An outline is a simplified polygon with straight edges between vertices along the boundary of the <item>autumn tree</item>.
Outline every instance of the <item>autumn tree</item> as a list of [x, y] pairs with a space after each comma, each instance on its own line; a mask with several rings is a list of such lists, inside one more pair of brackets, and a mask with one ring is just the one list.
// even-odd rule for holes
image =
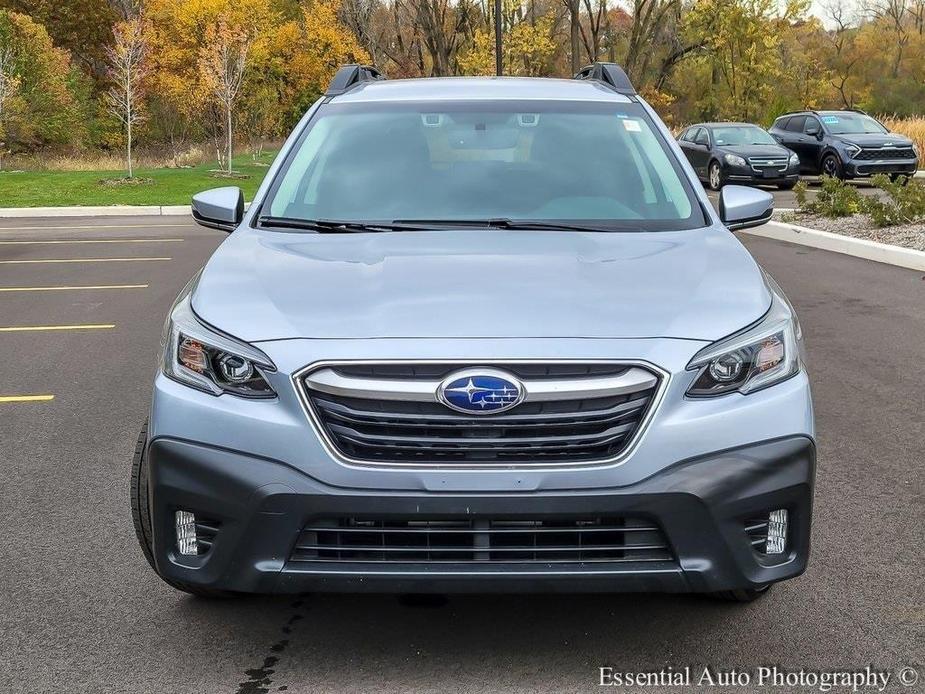
[[32, 20], [44, 27], [57, 47], [66, 49], [94, 80], [103, 83], [107, 76], [107, 60], [106, 49], [111, 43], [113, 25], [121, 16], [113, 0], [0, 0], [0, 7], [30, 16]]
[[823, 6], [826, 20], [833, 27], [824, 33], [827, 47], [822, 56], [826, 63], [831, 76], [831, 83], [836, 92], [843, 108], [854, 108], [861, 96], [857, 87], [857, 76], [861, 55], [856, 49], [857, 28], [853, 17], [844, 0], [828, 0]]
[[[522, 0], [504, 0], [502, 4], [503, 19], [502, 60], [504, 74], [515, 76], [540, 76], [550, 73], [550, 60], [556, 49], [556, 45], [553, 39], [556, 17], [550, 14], [537, 17], [531, 13], [531, 7]], [[475, 31], [470, 48], [458, 59], [460, 72], [469, 75], [495, 75], [495, 46], [493, 28], [493, 4], [489, 4], [486, 8], [486, 21], [483, 26]]]
[[0, 33], [0, 169], [2, 169], [2, 159], [6, 145], [5, 141], [5, 130], [4, 125], [7, 106], [12, 100], [18, 91], [20, 82], [15, 70], [15, 58], [9, 37]]
[[114, 28], [114, 44], [107, 49], [107, 58], [112, 85], [105, 95], [109, 111], [125, 126], [126, 165], [128, 179], [133, 177], [132, 147], [133, 143], [133, 128], [143, 121], [142, 103], [144, 98], [143, 81], [147, 72], [147, 40], [145, 26], [141, 19], [132, 19], [117, 24]]
[[779, 9], [776, 0], [700, 0], [691, 10], [688, 18], [689, 30], [703, 37], [712, 74], [711, 79], [713, 86], [710, 95], [717, 117], [747, 120], [760, 120], [784, 74], [784, 68], [778, 55], [783, 34], [790, 22], [804, 13], [807, 6], [803, 0], [789, 0]]
[[301, 80], [317, 95], [323, 92], [339, 67], [346, 63], [369, 63], [369, 55], [359, 43], [357, 39], [338, 19], [340, 4], [339, 0], [312, 0], [303, 2], [300, 26], [301, 42], [299, 49], [293, 56], [294, 63], [292, 67], [297, 74], [297, 78]]
[[[250, 33], [243, 29], [231, 26], [224, 20], [207, 28], [205, 47], [201, 48], [199, 65], [203, 82], [210, 91], [213, 98], [222, 111], [225, 136], [225, 152], [224, 161], [228, 173], [232, 173], [233, 161], [234, 117], [248, 65], [248, 59], [254, 39]], [[220, 163], [222, 158], [219, 153]]]
[[589, 63], [596, 62], [601, 52], [601, 42], [609, 20], [607, 0], [582, 0], [586, 15], [586, 20], [579, 25], [581, 37]]
[[87, 133], [86, 125], [82, 120], [78, 103], [73, 90], [76, 78], [69, 53], [55, 46], [44, 27], [22, 14], [0, 10], [0, 43], [4, 48], [5, 74], [16, 76], [8, 84], [8, 95], [4, 106], [3, 125], [7, 147], [14, 149], [33, 149], [48, 145], [68, 145], [86, 141]]

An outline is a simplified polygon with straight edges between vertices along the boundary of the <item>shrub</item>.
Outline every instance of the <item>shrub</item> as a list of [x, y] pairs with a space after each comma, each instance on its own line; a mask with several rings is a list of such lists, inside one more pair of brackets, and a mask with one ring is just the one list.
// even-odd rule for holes
[[884, 174], [877, 174], [871, 178], [871, 184], [888, 194], [886, 200], [873, 197], [864, 198], [863, 211], [869, 214], [875, 225], [879, 227], [913, 223], [925, 219], [925, 187], [916, 181], [901, 177], [894, 181]]
[[856, 188], [837, 178], [826, 176], [821, 176], [821, 189], [813, 200], [808, 200], [808, 186], [802, 180], [794, 189], [798, 205], [801, 211], [817, 214], [829, 218], [834, 218], [850, 216], [861, 211], [863, 202], [862, 197]]

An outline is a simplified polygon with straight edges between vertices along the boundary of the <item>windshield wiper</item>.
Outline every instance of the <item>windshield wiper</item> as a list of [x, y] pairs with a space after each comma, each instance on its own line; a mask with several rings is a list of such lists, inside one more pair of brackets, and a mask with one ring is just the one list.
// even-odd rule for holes
[[266, 228], [281, 228], [311, 231], [319, 233], [362, 233], [392, 231], [420, 231], [425, 230], [429, 227], [408, 224], [392, 223], [364, 222], [344, 220], [309, 219], [269, 216], [262, 216], [257, 219], [258, 226]]
[[[521, 230], [581, 231], [593, 232], [612, 231], [618, 230], [596, 226], [580, 225], [561, 222], [530, 221], [526, 220], [520, 221], [507, 218], [490, 218], [484, 219], [445, 220], [439, 219], [404, 219], [394, 220], [394, 224], [402, 224], [419, 225], [425, 227], [467, 227]], [[618, 229], [627, 231], [631, 229]]]

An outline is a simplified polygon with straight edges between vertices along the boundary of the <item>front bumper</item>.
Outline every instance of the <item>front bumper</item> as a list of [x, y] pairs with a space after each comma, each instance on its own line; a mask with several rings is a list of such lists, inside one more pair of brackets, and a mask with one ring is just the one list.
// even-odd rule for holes
[[[706, 592], [754, 587], [800, 575], [808, 560], [816, 447], [809, 438], [794, 436], [680, 462], [645, 480], [625, 487], [547, 492], [455, 493], [361, 490], [328, 486], [281, 462], [169, 438], [155, 438], [148, 447], [154, 554], [158, 572], [177, 581], [233, 591], [265, 593], [319, 591], [444, 592], [524, 591], [603, 592], [633, 591]], [[623, 514], [649, 519], [660, 526], [671, 548], [672, 560], [652, 562], [588, 563], [420, 563], [292, 562], [288, 560], [304, 526], [315, 518], [371, 516], [399, 519], [549, 519]], [[789, 527], [785, 554], [763, 555], [754, 549], [745, 530], [746, 521], [774, 509], [788, 509]], [[208, 552], [195, 557], [177, 554], [174, 518], [176, 510], [189, 510], [218, 527]]]
[[730, 183], [745, 183], [755, 185], [775, 185], [785, 183], [796, 183], [799, 179], [799, 166], [795, 165], [780, 169], [771, 169], [765, 174], [763, 167], [754, 167], [750, 165], [742, 166], [733, 165], [724, 161], [722, 165], [725, 180]]
[[857, 160], [847, 160], [844, 166], [844, 172], [847, 177], [868, 177], [878, 173], [893, 174], [903, 174], [912, 177], [918, 168], [918, 161], [914, 159], [907, 159]]

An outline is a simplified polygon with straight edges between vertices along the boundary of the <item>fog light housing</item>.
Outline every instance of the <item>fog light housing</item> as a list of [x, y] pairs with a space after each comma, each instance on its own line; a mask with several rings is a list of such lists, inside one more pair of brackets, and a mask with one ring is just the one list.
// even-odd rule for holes
[[177, 548], [180, 555], [190, 556], [191, 555], [198, 555], [198, 543], [196, 531], [196, 519], [193, 513], [186, 511], [177, 511], [175, 517]]
[[788, 527], [788, 511], [784, 509], [770, 511], [768, 522], [767, 539], [766, 543], [765, 554], [783, 554], [786, 547], [786, 543]]

